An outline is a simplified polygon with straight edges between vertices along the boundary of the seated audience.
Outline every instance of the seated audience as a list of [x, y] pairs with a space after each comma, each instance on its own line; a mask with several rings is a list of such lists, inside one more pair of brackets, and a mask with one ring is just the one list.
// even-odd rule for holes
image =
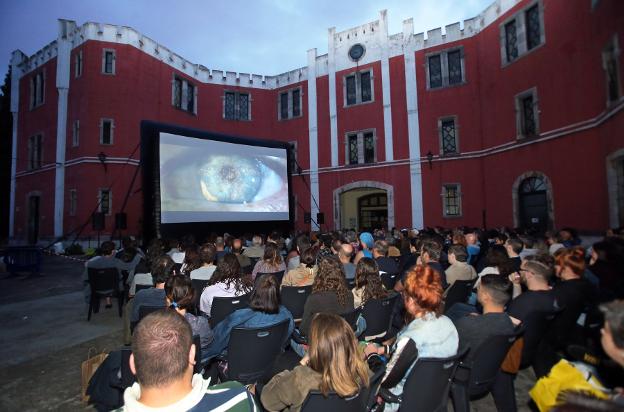
[[477, 282], [475, 283], [475, 287], [479, 285], [481, 277], [487, 274], [495, 274], [507, 277], [514, 272], [513, 267], [514, 263], [509, 258], [505, 247], [500, 245], [491, 245], [486, 253], [485, 266], [483, 270], [479, 272]]
[[565, 248], [570, 248], [581, 245], [581, 240], [578, 236], [578, 234], [576, 230], [572, 228], [567, 227], [560, 230], [559, 233], [559, 237], [561, 240], [561, 242]]
[[208, 347], [215, 337], [207, 319], [203, 316], [196, 316], [189, 312], [194, 307], [194, 290], [190, 278], [183, 276], [170, 276], [165, 283], [165, 288], [166, 302], [167, 306], [175, 310], [187, 320], [191, 327], [194, 336], [199, 336], [201, 349], [202, 358], [203, 360]]
[[[91, 296], [91, 290], [88, 273], [89, 269], [116, 269], [118, 273], [119, 287], [123, 291], [123, 279], [121, 271], [127, 269], [129, 265], [123, 262], [115, 257], [115, 244], [111, 241], [104, 241], [100, 247], [100, 255], [94, 257], [88, 260], [85, 264], [85, 269], [83, 273], [83, 281], [84, 287], [83, 291], [85, 296], [85, 302], [89, 304]], [[108, 308], [112, 307], [111, 299], [110, 295], [106, 297], [106, 307]], [[114, 290], [110, 290], [111, 295]], [[106, 291], [101, 292], [106, 293]]]
[[309, 392], [313, 390], [319, 390], [325, 395], [333, 392], [342, 397], [352, 397], [369, 384], [369, 370], [361, 355], [356, 338], [351, 328], [345, 320], [338, 316], [326, 313], [318, 313], [312, 319], [309, 332], [309, 354], [300, 361], [300, 365], [291, 370], [284, 371], [274, 376], [262, 390], [261, 401], [264, 408], [268, 411], [278, 411], [287, 410], [293, 412], [300, 411], [303, 404]]
[[[432, 268], [439, 275], [441, 284], [444, 290], [447, 286], [447, 283], [444, 269], [443, 268], [439, 261], [442, 251], [442, 246], [438, 241], [431, 239], [427, 239], [421, 242], [420, 257], [421, 264]], [[411, 269], [403, 273], [402, 277], [395, 285], [395, 291], [399, 292], [403, 291], [405, 279], [411, 271]]]
[[294, 321], [290, 312], [285, 307], [280, 304], [279, 286], [274, 276], [264, 276], [259, 282], [257, 286], [252, 292], [250, 298], [249, 307], [236, 310], [216, 325], [214, 331], [215, 339], [209, 347], [205, 354], [201, 353], [203, 358], [208, 359], [222, 354], [227, 348], [232, 329], [236, 327], [243, 327], [252, 328], [272, 326], [284, 320], [289, 320], [288, 332], [284, 337], [284, 345], [294, 328]]
[[354, 306], [357, 307], [361, 306], [371, 299], [383, 299], [387, 297], [389, 293], [384, 289], [379, 272], [379, 268], [376, 261], [370, 258], [362, 258], [356, 267], [355, 288], [351, 290], [354, 298]]
[[[435, 358], [444, 358], [455, 355], [458, 349], [458, 334], [453, 322], [445, 316], [441, 315], [443, 290], [439, 274], [432, 267], [425, 265], [418, 265], [411, 270], [406, 277], [403, 295], [405, 307], [408, 315], [413, 319], [398, 333], [396, 342], [392, 347], [369, 344], [365, 347], [365, 354], [369, 356], [375, 354], [391, 356], [386, 372], [381, 385], [396, 395], [403, 393], [403, 386], [407, 377], [418, 357]], [[385, 410], [397, 410], [399, 404], [387, 404]]]
[[[513, 298], [508, 307], [508, 311], [509, 315], [522, 321], [526, 321], [531, 313], [536, 312], [550, 312], [555, 310], [555, 296], [549, 285], [553, 272], [553, 268], [542, 262], [534, 259], [527, 258], [522, 262], [519, 274], [513, 274], [508, 277], [513, 283], [514, 291]], [[522, 292], [522, 285], [526, 286], [526, 291]]]
[[537, 255], [540, 251], [535, 247], [536, 243], [536, 239], [527, 235], [523, 235], [519, 237], [523, 244], [523, 249], [520, 253], [519, 256], [523, 259], [528, 256]]
[[299, 267], [288, 271], [282, 281], [282, 286], [305, 286], [312, 285], [318, 270], [318, 267], [316, 263], [317, 259], [317, 247], [310, 247], [301, 254]]
[[449, 286], [448, 291], [451, 285], [457, 280], [472, 280], [477, 277], [477, 273], [473, 266], [472, 266], [467, 263], [468, 255], [465, 247], [460, 244], [455, 244], [450, 246], [448, 252], [448, 258], [450, 265], [445, 271], [446, 279]]
[[138, 292], [132, 301], [132, 310], [130, 320], [132, 322], [139, 322], [139, 310], [141, 306], [165, 306], [166, 302], [165, 300], [166, 296], [164, 288], [167, 280], [174, 272], [174, 261], [167, 255], [163, 255], [155, 261], [152, 270], [153, 287], [148, 289], [143, 289]]
[[243, 254], [243, 244], [242, 240], [237, 238], [232, 240], [232, 247], [231, 251], [237, 258], [241, 267], [244, 271], [248, 269], [250, 273], [251, 269], [252, 264], [250, 258]]
[[[601, 330], [601, 344], [606, 354], [615, 362], [622, 367], [624, 367], [624, 300], [618, 300], [599, 306], [604, 315], [604, 326]], [[624, 397], [622, 401], [624, 402]]]
[[468, 263], [474, 266], [476, 265], [478, 257], [480, 253], [481, 249], [478, 238], [478, 234], [474, 231], [471, 231], [467, 233], [466, 232], [465, 237], [467, 245], [466, 246], [468, 254]]
[[589, 266], [586, 268], [598, 279], [599, 285], [599, 302], [605, 302], [615, 299], [624, 299], [624, 276], [621, 275], [621, 270], [624, 265], [624, 241], [612, 237], [596, 243], [591, 247]]
[[255, 411], [256, 407], [253, 397], [242, 385], [236, 382], [227, 382], [219, 385], [209, 386], [209, 380], [204, 380], [200, 374], [193, 375], [196, 348], [193, 344], [192, 331], [188, 322], [174, 311], [164, 310], [150, 314], [137, 326], [133, 338], [130, 360], [130, 369], [136, 375], [137, 381], [132, 387], [127, 388], [124, 394], [125, 405], [120, 410], [130, 412], [155, 411], [189, 411], [230, 410]]
[[357, 253], [354, 259], [353, 263], [357, 265], [357, 264], [361, 258], [366, 257], [373, 258], [371, 251], [374, 245], [374, 239], [371, 233], [367, 232], [362, 232], [359, 236], [359, 242], [360, 249]]
[[215, 247], [211, 244], [203, 244], [199, 250], [199, 257], [201, 265], [190, 272], [190, 278], [192, 279], [207, 280], [209, 281], [217, 267], [214, 264], [216, 253]]
[[516, 238], [509, 238], [504, 245], [511, 264], [511, 268], [512, 272], [516, 272], [520, 270], [521, 260], [520, 254], [524, 248], [524, 244], [520, 239]]
[[218, 264], [216, 269], [207, 286], [203, 291], [200, 298], [200, 311], [209, 316], [214, 297], [232, 297], [244, 295], [250, 292], [253, 286], [251, 281], [248, 276], [243, 275], [236, 256], [232, 254], [226, 254]]
[[227, 252], [225, 249], [225, 242], [224, 237], [218, 237], [216, 238], [215, 243], [214, 242], [216, 252], [215, 257], [215, 261], [219, 262]]
[[288, 270], [296, 269], [300, 263], [300, 256], [303, 251], [311, 247], [312, 245], [309, 237], [305, 235], [299, 235], [296, 239], [292, 244], [291, 250], [286, 257], [286, 261]]
[[252, 278], [255, 279], [258, 273], [273, 273], [287, 270], [286, 267], [280, 254], [277, 245], [273, 243], [267, 243], [264, 248], [264, 254], [262, 259], [257, 262], [253, 269], [252, 274]]
[[314, 315], [319, 312], [341, 314], [354, 310], [353, 295], [347, 287], [343, 267], [339, 260], [331, 255], [320, 259], [317, 275], [314, 280], [312, 291], [305, 304], [301, 323], [299, 328], [303, 335], [308, 336], [311, 322]]
[[244, 249], [243, 254], [250, 258], [262, 258], [264, 255], [264, 249], [262, 237], [258, 235], [254, 235], [252, 239], [252, 245]]
[[457, 319], [454, 323], [458, 332], [460, 347], [471, 347], [466, 359], [470, 359], [474, 354], [476, 349], [490, 337], [498, 335], [510, 335], [514, 333], [515, 328], [521, 321], [511, 317], [505, 312], [505, 307], [511, 298], [512, 294], [512, 284], [507, 278], [491, 274], [482, 277], [480, 285], [477, 292], [477, 299], [483, 308], [483, 314], [478, 314], [474, 313]]
[[199, 248], [196, 244], [192, 244], [185, 247], [185, 255], [183, 263], [180, 270], [180, 273], [188, 277], [195, 270], [202, 267], [203, 263], [200, 257]]
[[343, 266], [345, 273], [346, 279], [351, 280], [355, 278], [355, 274], [356, 266], [351, 261], [354, 252], [353, 247], [350, 243], [343, 243], [340, 247], [337, 255]]

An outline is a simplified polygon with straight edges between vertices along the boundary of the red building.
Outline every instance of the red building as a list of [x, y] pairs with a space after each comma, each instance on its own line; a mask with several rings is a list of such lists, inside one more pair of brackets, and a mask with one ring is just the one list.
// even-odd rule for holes
[[[557, 227], [572, 226], [589, 231], [624, 225], [624, 109], [623, 86], [624, 2], [613, 0], [497, 0], [477, 17], [415, 35], [412, 19], [404, 21], [402, 33], [388, 34], [386, 11], [381, 12], [378, 20], [340, 32], [329, 28], [328, 54], [318, 55], [316, 49], [308, 50], [308, 65], [274, 77], [213, 70], [192, 62], [128, 27], [60, 20], [58, 38], [29, 58], [17, 50], [12, 55], [13, 169], [11, 197], [10, 236], [18, 242], [76, 233], [97, 209], [106, 214], [105, 234], [113, 231], [115, 214], [123, 209], [128, 215], [128, 233], [139, 233], [141, 217], [140, 178], [130, 187], [140, 154], [138, 149], [140, 120], [146, 119], [230, 134], [293, 142], [301, 171], [293, 176], [297, 228], [305, 228], [303, 212], [324, 213], [326, 228], [386, 226], [407, 227], [471, 225]], [[80, 236], [94, 236], [89, 222]]]

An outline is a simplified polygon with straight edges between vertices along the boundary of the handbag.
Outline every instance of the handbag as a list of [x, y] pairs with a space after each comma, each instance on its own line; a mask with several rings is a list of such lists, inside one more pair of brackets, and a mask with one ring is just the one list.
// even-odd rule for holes
[[508, 352], [501, 365], [501, 371], [512, 374], [517, 374], [520, 368], [522, 357], [522, 353], [524, 345], [524, 338], [520, 337], [513, 343]]
[[541, 412], [549, 411], [558, 404], [558, 399], [559, 395], [566, 391], [577, 392], [581, 392], [600, 399], [608, 399], [608, 391], [593, 374], [590, 370], [574, 364], [562, 359], [556, 364], [552, 368], [547, 376], [540, 378], [529, 392], [531, 397]]
[[104, 361], [107, 358], [108, 354], [104, 352], [95, 355], [96, 349], [91, 347], [88, 351], [87, 360], [83, 361], [81, 365], [81, 399], [85, 404], [89, 402], [89, 397], [86, 393], [89, 383], [91, 379], [95, 372]]

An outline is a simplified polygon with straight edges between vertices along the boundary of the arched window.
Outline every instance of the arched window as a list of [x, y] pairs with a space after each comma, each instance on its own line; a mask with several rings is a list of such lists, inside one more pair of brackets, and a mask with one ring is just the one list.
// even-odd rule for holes
[[547, 177], [539, 172], [527, 172], [517, 178], [513, 188], [513, 193], [514, 225], [518, 227], [535, 229], [540, 231], [544, 231], [553, 227], [554, 215], [552, 192], [552, 187]]

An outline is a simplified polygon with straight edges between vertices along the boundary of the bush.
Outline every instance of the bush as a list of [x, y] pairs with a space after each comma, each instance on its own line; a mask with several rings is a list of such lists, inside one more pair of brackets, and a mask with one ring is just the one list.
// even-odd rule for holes
[[80, 244], [74, 243], [65, 249], [65, 253], [68, 255], [83, 255], [84, 253], [82, 246]]

